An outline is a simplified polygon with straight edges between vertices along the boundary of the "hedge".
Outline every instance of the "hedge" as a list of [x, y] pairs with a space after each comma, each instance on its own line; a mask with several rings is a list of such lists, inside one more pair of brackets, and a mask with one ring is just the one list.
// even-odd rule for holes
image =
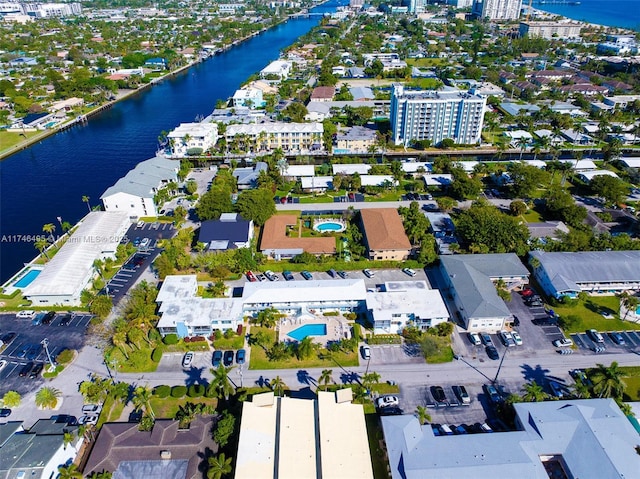
[[185, 386], [175, 386], [171, 388], [171, 397], [176, 398], [181, 398], [185, 396], [187, 392], [187, 387]]
[[204, 385], [198, 384], [200, 385], [193, 385], [188, 388], [188, 392], [187, 393], [188, 397], [193, 398], [202, 397], [205, 393], [206, 389]]
[[361, 328], [360, 324], [354, 323], [353, 326], [353, 338], [359, 343], [361, 340]]
[[204, 396], [204, 397], [209, 398], [216, 398], [218, 394], [216, 389], [214, 386], [210, 385], [206, 390]]
[[161, 360], [163, 353], [163, 349], [160, 347], [154, 349], [151, 355], [151, 358], [153, 362], [158, 362]]
[[171, 391], [171, 387], [167, 385], [160, 385], [156, 387], [155, 387], [153, 391], [154, 395], [160, 398], [166, 398], [170, 395]]
[[179, 339], [177, 335], [173, 333], [166, 335], [163, 340], [164, 344], [169, 345], [174, 345], [178, 343]]

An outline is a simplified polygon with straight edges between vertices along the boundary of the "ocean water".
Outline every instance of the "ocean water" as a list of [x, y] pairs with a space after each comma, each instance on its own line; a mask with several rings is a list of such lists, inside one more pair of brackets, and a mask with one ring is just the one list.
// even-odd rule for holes
[[[545, 3], [537, 3], [534, 1], [532, 7], [541, 10], [557, 14], [573, 19], [601, 25], [631, 29], [640, 31], [640, 0], [580, 0], [580, 5]], [[523, 0], [523, 5], [528, 5], [528, 0]]]

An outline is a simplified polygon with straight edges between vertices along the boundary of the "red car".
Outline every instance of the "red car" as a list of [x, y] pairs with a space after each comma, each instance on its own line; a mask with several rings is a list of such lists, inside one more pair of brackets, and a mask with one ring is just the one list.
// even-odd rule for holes
[[525, 287], [522, 291], [521, 295], [525, 298], [533, 296], [535, 293], [536, 292], [532, 289], [528, 287]]
[[247, 271], [246, 274], [247, 279], [251, 282], [255, 282], [257, 281], [257, 277], [255, 275], [252, 271]]

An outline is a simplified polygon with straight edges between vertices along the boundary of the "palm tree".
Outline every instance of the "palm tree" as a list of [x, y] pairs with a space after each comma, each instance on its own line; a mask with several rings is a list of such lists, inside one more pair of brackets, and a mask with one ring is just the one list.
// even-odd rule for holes
[[543, 401], [549, 397], [547, 393], [544, 390], [542, 386], [535, 381], [531, 381], [523, 386], [524, 393], [522, 397], [523, 401], [528, 402], [539, 402]]
[[300, 341], [297, 345], [296, 351], [298, 358], [302, 360], [310, 358], [313, 354], [314, 348], [313, 341], [310, 336], [306, 336], [302, 341]]
[[209, 457], [208, 461], [207, 478], [210, 479], [220, 479], [225, 476], [231, 473], [232, 469], [231, 464], [233, 458], [227, 458], [224, 453], [221, 453], [217, 456]]
[[47, 238], [43, 237], [41, 238], [40, 238], [34, 243], [35, 247], [39, 250], [41, 254], [44, 254], [47, 259], [50, 259], [46, 251], [49, 245], [49, 241]]
[[43, 387], [36, 393], [35, 398], [35, 402], [36, 406], [42, 409], [51, 409], [55, 408], [62, 393], [59, 390], [52, 387]]
[[431, 422], [431, 417], [429, 413], [427, 412], [427, 408], [423, 406], [417, 406], [416, 410], [416, 414], [418, 418], [421, 425], [423, 425], [427, 422]]
[[88, 208], [89, 212], [91, 212], [91, 207], [89, 202], [90, 198], [87, 196], [82, 196], [82, 201], [86, 203]]
[[43, 229], [42, 227], [43, 232], [48, 233], [52, 238], [53, 236], [53, 232], [55, 231], [56, 227], [54, 223], [50, 223], [43, 225]]
[[280, 376], [276, 376], [275, 378], [271, 380], [271, 387], [274, 392], [277, 396], [283, 396], [284, 389], [286, 385]]
[[519, 159], [521, 162], [523, 154], [526, 149], [528, 145], [528, 139], [524, 137], [520, 137], [516, 142], [516, 147], [517, 145], [520, 149], [520, 154]]
[[213, 375], [210, 387], [214, 389], [218, 393], [218, 397], [224, 397], [226, 401], [232, 393], [236, 391], [229, 379], [228, 375], [232, 367], [227, 367], [221, 364], [216, 368], [211, 368], [210, 371]]
[[596, 369], [589, 375], [593, 383], [593, 392], [601, 398], [604, 397], [621, 398], [624, 391], [624, 384], [621, 379], [628, 374], [620, 370], [618, 363], [614, 360], [609, 367], [599, 364], [596, 365]]
[[329, 384], [333, 382], [332, 374], [332, 370], [330, 369], [327, 369], [323, 370], [320, 376], [318, 381], [319, 383], [324, 385], [326, 389]]
[[571, 389], [572, 389], [572, 394], [575, 398], [582, 399], [587, 399], [591, 398], [591, 393], [588, 386], [585, 384], [583, 382], [580, 378], [576, 378], [575, 382]]
[[58, 468], [59, 474], [58, 479], [82, 479], [83, 475], [77, 468], [79, 467], [73, 463], [66, 466], [61, 466]]
[[625, 309], [625, 313], [623, 319], [626, 319], [629, 311], [635, 311], [640, 303], [640, 300], [635, 295], [631, 295], [627, 292], [620, 294], [621, 302]]
[[376, 372], [372, 372], [365, 374], [362, 378], [362, 385], [367, 389], [371, 389], [372, 384], [376, 384], [380, 382], [381, 376]]
[[72, 432], [64, 432], [63, 437], [63, 441], [64, 449], [66, 450], [67, 445], [72, 444], [75, 439], [76, 438], [74, 433]]
[[150, 401], [152, 393], [149, 386], [139, 386], [134, 390], [133, 399], [133, 403], [136, 409], [142, 409], [153, 418], [155, 417], [153, 410], [150, 404]]

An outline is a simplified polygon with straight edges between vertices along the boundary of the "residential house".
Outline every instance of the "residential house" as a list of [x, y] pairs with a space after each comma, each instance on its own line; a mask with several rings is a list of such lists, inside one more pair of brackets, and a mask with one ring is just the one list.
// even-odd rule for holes
[[232, 174], [236, 179], [238, 190], [244, 190], [254, 188], [257, 186], [257, 181], [261, 171], [268, 172], [268, 167], [267, 163], [259, 161], [253, 166], [235, 168]]
[[263, 98], [263, 90], [256, 88], [245, 88], [236, 90], [232, 98], [233, 106], [236, 107], [246, 107], [253, 110], [264, 107], [267, 103]]
[[194, 155], [199, 155], [214, 147], [218, 139], [218, 129], [217, 124], [213, 123], [182, 123], [167, 135], [171, 146], [172, 158], [183, 158]]
[[372, 147], [375, 147], [377, 138], [375, 130], [361, 126], [354, 126], [343, 132], [341, 132], [336, 135], [336, 145], [334, 149], [334, 153], [365, 153], [370, 152]]
[[335, 94], [335, 88], [331, 86], [320, 86], [315, 88], [314, 88], [312, 92], [310, 97], [310, 101], [315, 102], [328, 102], [332, 101]]
[[245, 248], [249, 248], [254, 235], [254, 226], [252, 220], [246, 220], [236, 213], [223, 213], [218, 220], [208, 220], [202, 222], [199, 231], [198, 242], [206, 244], [206, 249], [210, 251], [214, 250], [218, 251], [232, 249]]
[[497, 292], [495, 283], [501, 282], [505, 290], [511, 290], [522, 286], [528, 282], [529, 272], [520, 261], [517, 255], [511, 253], [499, 254], [447, 255], [440, 256], [440, 269], [448, 296], [452, 299], [458, 312], [458, 317], [467, 331], [479, 331], [496, 332], [504, 329], [505, 323], [511, 321], [512, 315], [502, 299]]
[[395, 261], [407, 260], [411, 252], [411, 244], [405, 232], [402, 220], [396, 209], [392, 208], [376, 208], [374, 209], [364, 209], [360, 211], [360, 221], [363, 234], [363, 241], [365, 245], [367, 253], [367, 257], [372, 260]]
[[557, 298], [564, 296], [575, 298], [581, 292], [596, 294], [614, 295], [624, 291], [631, 291], [640, 289], [640, 270], [637, 266], [640, 262], [640, 251], [616, 251], [564, 252], [554, 252], [532, 251], [529, 255], [529, 263], [533, 268], [533, 273], [536, 279], [547, 295]]
[[278, 60], [272, 62], [260, 71], [260, 77], [264, 79], [272, 79], [283, 80], [287, 78], [290, 74], [292, 66], [291, 62], [282, 60]]

